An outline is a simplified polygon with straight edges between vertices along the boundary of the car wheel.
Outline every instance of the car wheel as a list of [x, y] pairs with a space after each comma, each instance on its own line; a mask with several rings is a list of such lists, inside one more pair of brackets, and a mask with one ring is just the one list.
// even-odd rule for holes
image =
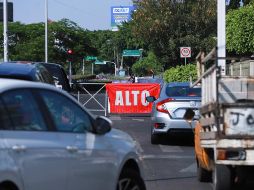
[[211, 182], [212, 180], [212, 172], [207, 170], [201, 167], [199, 163], [197, 163], [197, 176], [199, 181], [202, 182]]
[[132, 169], [125, 169], [121, 174], [119, 178], [117, 186], [117, 190], [146, 190], [146, 188], [143, 180], [139, 174], [139, 173]]
[[151, 144], [159, 144], [159, 135], [157, 134], [151, 134]]
[[233, 182], [232, 183], [232, 178], [231, 171], [229, 167], [225, 165], [222, 165], [216, 164], [215, 169], [213, 172], [213, 180], [214, 190], [230, 190]]

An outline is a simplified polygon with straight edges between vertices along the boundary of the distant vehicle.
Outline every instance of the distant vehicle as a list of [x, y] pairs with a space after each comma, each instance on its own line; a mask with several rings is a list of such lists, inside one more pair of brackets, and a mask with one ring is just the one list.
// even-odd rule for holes
[[138, 77], [137, 79], [137, 83], [157, 83], [161, 85], [161, 88], [164, 82], [163, 78], [159, 78], [145, 77]]
[[54, 80], [52, 76], [48, 71], [41, 63], [23, 62], [2, 62], [4, 63], [0, 63], [0, 78], [5, 78], [18, 79], [30, 81], [34, 81], [46, 83], [54, 85], [55, 84]]
[[60, 64], [52, 63], [42, 63], [51, 74], [53, 77], [55, 81], [57, 87], [62, 89], [68, 92], [71, 92], [71, 89], [67, 75], [64, 69]]
[[92, 115], [69, 94], [52, 86], [40, 83], [9, 79], [0, 79], [0, 164], [0, 190], [66, 190], [82, 190], [86, 189], [97, 190], [144, 190], [146, 189], [143, 179], [143, 173], [140, 156], [139, 156], [136, 144], [128, 134], [111, 127], [111, 121], [105, 117]]
[[[191, 108], [195, 111], [195, 119], [199, 119], [199, 108], [201, 104], [201, 88], [190, 88], [190, 83], [186, 82], [171, 82], [173, 83], [168, 83], [163, 86], [161, 90], [158, 100], [151, 96], [146, 98], [148, 102], [153, 102], [151, 117], [152, 124], [151, 129], [151, 144], [158, 144], [160, 141], [160, 135], [169, 133], [174, 132], [187, 132], [192, 130], [188, 124], [183, 117], [186, 111], [186, 109]], [[191, 126], [195, 126], [194, 124]]]

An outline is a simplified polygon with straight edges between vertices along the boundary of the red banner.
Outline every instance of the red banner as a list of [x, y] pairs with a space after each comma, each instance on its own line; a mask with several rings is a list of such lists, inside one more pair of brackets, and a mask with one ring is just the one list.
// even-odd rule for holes
[[109, 103], [110, 113], [150, 113], [152, 108], [152, 103], [147, 102], [146, 99], [147, 96], [153, 96], [156, 98], [158, 98], [160, 91], [160, 86], [159, 84], [139, 83], [132, 83], [128, 84], [106, 84], [106, 88], [108, 95], [109, 99]]

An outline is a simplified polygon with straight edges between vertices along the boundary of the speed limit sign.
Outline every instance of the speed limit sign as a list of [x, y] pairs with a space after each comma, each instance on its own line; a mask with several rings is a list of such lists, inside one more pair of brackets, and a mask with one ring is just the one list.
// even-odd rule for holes
[[191, 57], [191, 47], [180, 47], [180, 57], [183, 58], [187, 58]]

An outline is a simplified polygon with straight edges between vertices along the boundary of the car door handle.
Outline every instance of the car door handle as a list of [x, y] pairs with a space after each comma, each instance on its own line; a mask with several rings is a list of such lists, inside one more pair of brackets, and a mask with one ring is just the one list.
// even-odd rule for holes
[[75, 146], [67, 146], [66, 149], [70, 152], [77, 152], [78, 150], [79, 149]]
[[26, 150], [26, 146], [22, 145], [16, 145], [12, 146], [12, 149], [17, 152], [22, 152]]

